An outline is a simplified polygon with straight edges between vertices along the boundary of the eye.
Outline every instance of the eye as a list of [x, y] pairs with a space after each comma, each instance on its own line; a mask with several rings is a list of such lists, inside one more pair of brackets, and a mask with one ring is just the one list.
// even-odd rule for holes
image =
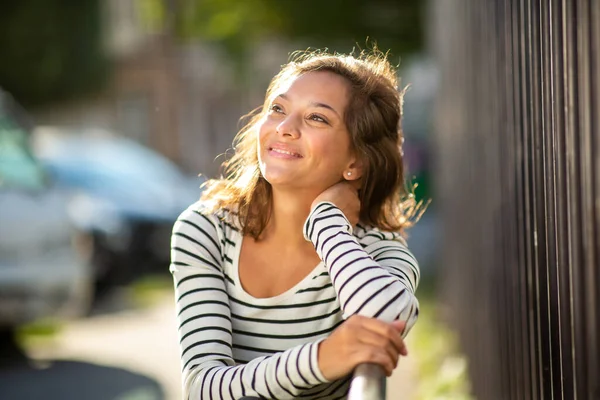
[[283, 113], [283, 110], [281, 106], [277, 104], [272, 104], [270, 107], [269, 111], [272, 112], [279, 113]]
[[312, 120], [312, 121], [324, 123], [328, 124], [328, 122], [325, 118], [320, 115], [316, 114], [312, 114], [310, 115], [309, 115], [308, 119]]

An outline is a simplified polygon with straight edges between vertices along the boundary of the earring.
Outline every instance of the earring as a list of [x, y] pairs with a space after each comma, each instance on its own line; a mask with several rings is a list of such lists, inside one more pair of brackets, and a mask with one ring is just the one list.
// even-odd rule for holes
[[347, 176], [351, 176], [352, 174], [351, 170], [350, 172], [349, 170], [347, 173]]

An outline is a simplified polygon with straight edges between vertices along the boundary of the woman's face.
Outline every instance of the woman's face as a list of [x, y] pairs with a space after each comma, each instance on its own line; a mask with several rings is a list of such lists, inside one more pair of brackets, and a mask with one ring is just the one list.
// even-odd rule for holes
[[273, 97], [269, 103], [267, 112], [259, 129], [258, 152], [260, 170], [264, 178], [275, 188], [294, 188], [320, 192], [342, 180], [346, 171], [353, 170], [354, 160], [351, 150], [349, 133], [344, 121], [344, 113], [348, 103], [349, 87], [345, 79], [331, 72], [311, 72], [291, 79], [273, 92]]

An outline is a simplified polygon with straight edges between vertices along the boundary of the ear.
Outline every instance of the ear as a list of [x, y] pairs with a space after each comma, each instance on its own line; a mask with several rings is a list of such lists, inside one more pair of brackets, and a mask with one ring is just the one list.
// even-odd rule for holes
[[362, 161], [358, 160], [354, 160], [347, 166], [343, 173], [344, 174], [343, 178], [347, 181], [356, 181], [362, 178], [363, 169], [363, 165]]

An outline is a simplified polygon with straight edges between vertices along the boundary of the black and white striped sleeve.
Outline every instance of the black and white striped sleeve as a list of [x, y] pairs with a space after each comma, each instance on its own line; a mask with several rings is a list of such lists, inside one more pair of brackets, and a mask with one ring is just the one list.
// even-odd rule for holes
[[419, 271], [417, 261], [396, 234], [388, 234], [375, 230], [367, 234], [372, 235], [370, 242], [364, 249], [352, 233], [352, 227], [341, 210], [331, 203], [325, 202], [319, 204], [313, 209], [304, 226], [304, 234], [306, 239], [312, 242], [319, 256], [327, 267], [345, 318], [357, 314], [389, 321], [400, 319], [407, 321], [406, 334], [415, 323], [418, 315], [418, 302], [414, 294], [419, 281]]
[[232, 335], [231, 314], [222, 265], [222, 256], [217, 217], [204, 215], [195, 207], [184, 211], [174, 225], [171, 244], [171, 261], [170, 270], [174, 278], [178, 330], [183, 371], [183, 379], [185, 399], [238, 399], [244, 396], [256, 396], [265, 398], [284, 399], [294, 398], [309, 388], [327, 382], [318, 368], [317, 353], [319, 341], [298, 346], [270, 356], [257, 358], [244, 365], [235, 365], [232, 354]]

